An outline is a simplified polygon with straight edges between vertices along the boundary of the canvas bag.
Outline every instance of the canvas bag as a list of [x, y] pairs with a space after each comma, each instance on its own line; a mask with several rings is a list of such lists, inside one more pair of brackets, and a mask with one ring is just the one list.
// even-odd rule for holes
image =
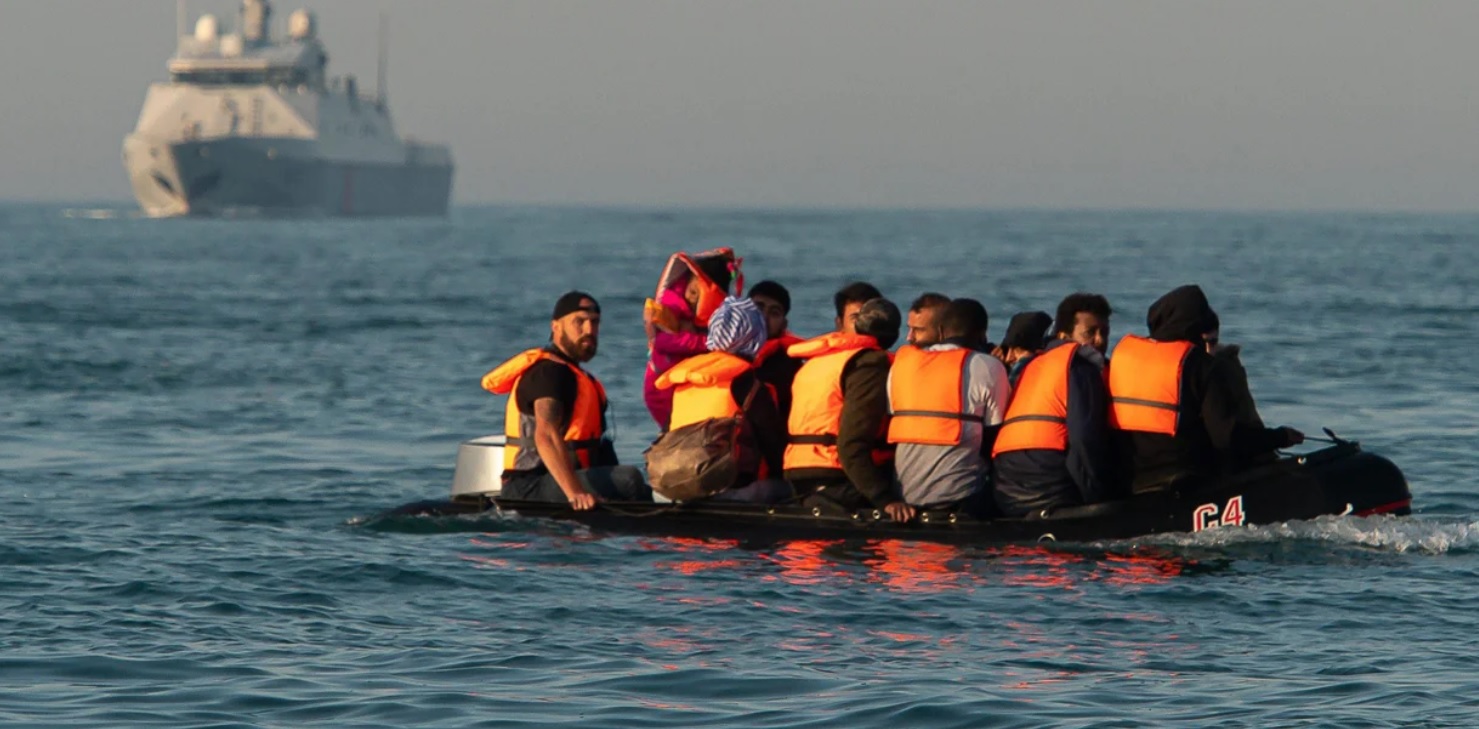
[[696, 422], [664, 433], [644, 452], [649, 480], [654, 491], [673, 501], [689, 501], [704, 498], [741, 484], [736, 483], [741, 474], [755, 474], [759, 472], [760, 458], [747, 433], [748, 426], [743, 416], [762, 384], [757, 379], [741, 406], [739, 415]]

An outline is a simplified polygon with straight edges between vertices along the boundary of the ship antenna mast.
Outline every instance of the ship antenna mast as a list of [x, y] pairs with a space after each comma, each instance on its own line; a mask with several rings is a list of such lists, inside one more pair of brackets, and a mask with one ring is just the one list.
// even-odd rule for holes
[[178, 0], [177, 5], [177, 44], [179, 38], [183, 38], [186, 34], [187, 30], [187, 15], [186, 0]]
[[379, 16], [379, 52], [377, 74], [377, 97], [382, 106], [386, 103], [387, 95], [387, 66], [388, 44], [387, 13], [382, 9]]

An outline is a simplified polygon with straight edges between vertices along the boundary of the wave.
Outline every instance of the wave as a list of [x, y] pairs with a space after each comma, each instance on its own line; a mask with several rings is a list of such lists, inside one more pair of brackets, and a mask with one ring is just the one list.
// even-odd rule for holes
[[1157, 535], [1112, 544], [1126, 544], [1180, 547], [1234, 547], [1240, 545], [1295, 541], [1364, 548], [1398, 554], [1412, 553], [1434, 555], [1469, 552], [1479, 545], [1479, 522], [1468, 518], [1427, 519], [1414, 517], [1321, 517], [1317, 519], [1251, 527], [1223, 527], [1200, 532]]

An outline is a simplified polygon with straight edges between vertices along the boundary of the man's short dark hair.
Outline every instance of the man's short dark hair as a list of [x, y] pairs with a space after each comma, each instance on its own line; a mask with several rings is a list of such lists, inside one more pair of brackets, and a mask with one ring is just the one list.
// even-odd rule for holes
[[790, 294], [784, 286], [772, 280], [762, 280], [751, 287], [748, 294], [751, 299], [757, 295], [776, 301], [787, 315], [790, 311], [791, 305]]
[[958, 298], [950, 301], [940, 321], [941, 330], [947, 337], [960, 336], [972, 336], [984, 338], [989, 324], [989, 315], [983, 304], [973, 298]]
[[834, 304], [837, 317], [842, 317], [848, 303], [864, 303], [873, 299], [882, 297], [881, 291], [869, 283], [858, 281], [849, 284], [838, 291], [834, 296]]
[[903, 317], [897, 306], [887, 299], [879, 297], [866, 301], [854, 319], [854, 328], [857, 334], [875, 337], [880, 347], [887, 349], [892, 347], [898, 340]]
[[942, 308], [947, 306], [951, 303], [951, 299], [947, 296], [933, 292], [927, 292], [915, 299], [911, 304], [909, 308], [909, 312], [917, 312], [926, 309]]
[[1076, 314], [1081, 313], [1090, 313], [1107, 321], [1112, 314], [1112, 309], [1106, 298], [1102, 295], [1083, 292], [1078, 292], [1069, 295], [1063, 299], [1057, 307], [1056, 318], [1053, 332], [1054, 336], [1061, 334], [1071, 335], [1076, 325]]

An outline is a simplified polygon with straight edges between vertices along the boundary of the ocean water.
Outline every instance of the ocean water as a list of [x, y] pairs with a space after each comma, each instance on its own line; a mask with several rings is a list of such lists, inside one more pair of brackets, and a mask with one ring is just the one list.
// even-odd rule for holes
[[[1456, 726], [1479, 725], [1479, 497], [1475, 496], [1479, 216], [1073, 212], [638, 211], [520, 208], [458, 209], [445, 221], [147, 221], [115, 207], [0, 206], [0, 726], [201, 727], [525, 727]], [[366, 517], [403, 502], [446, 495], [459, 440], [500, 430], [502, 401], [479, 390], [479, 377], [504, 357], [544, 340], [552, 300], [569, 287], [596, 294], [607, 312], [595, 371], [610, 387], [621, 455], [634, 462], [653, 432], [641, 403], [641, 303], [671, 250], [735, 246], [752, 281], [771, 276], [792, 288], [794, 329], [806, 335], [829, 327], [831, 291], [853, 278], [868, 278], [901, 304], [926, 289], [983, 299], [999, 336], [1009, 315], [1084, 288], [1110, 296], [1115, 334], [1144, 331], [1144, 308], [1179, 283], [1200, 282], [1222, 315], [1224, 340], [1240, 342], [1265, 419], [1315, 432], [1324, 425], [1396, 461], [1410, 478], [1416, 512], [1411, 518], [1338, 519], [1089, 545], [958, 548], [908, 542], [797, 542], [779, 545], [637, 538], [514, 516], [410, 521], [380, 527]]]

